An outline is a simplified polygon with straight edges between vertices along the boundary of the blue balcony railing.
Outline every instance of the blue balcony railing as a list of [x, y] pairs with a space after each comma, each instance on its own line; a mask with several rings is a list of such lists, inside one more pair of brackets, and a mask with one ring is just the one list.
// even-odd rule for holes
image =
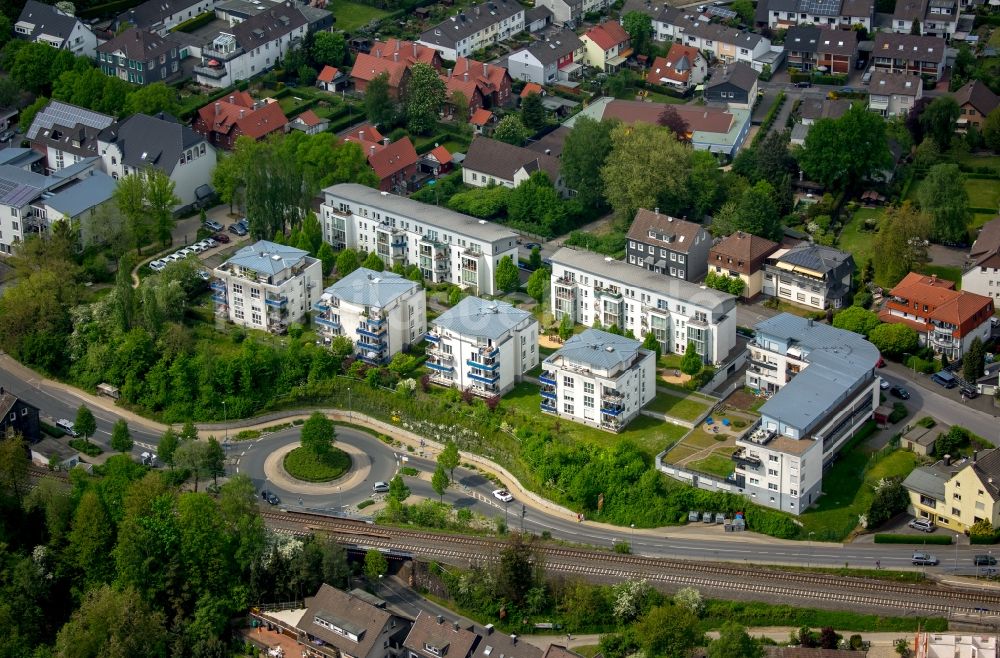
[[314, 320], [318, 325], [335, 329], [341, 328], [340, 322], [336, 321], [320, 315], [314, 316]]
[[488, 364], [481, 363], [471, 359], [467, 360], [467, 365], [474, 368], [478, 368], [483, 370], [494, 371], [500, 366], [496, 363]]
[[543, 374], [539, 376], [539, 381], [543, 384], [554, 386], [556, 386], [557, 382], [554, 378], [543, 373]]
[[432, 333], [428, 333], [424, 336], [426, 340], [431, 343], [438, 344], [440, 341], [440, 337]]
[[601, 410], [602, 414], [608, 415], [613, 417], [617, 417], [621, 414], [623, 410], [619, 408], [602, 408]]
[[270, 296], [270, 295], [265, 298], [265, 304], [272, 307], [277, 308], [281, 308], [287, 306], [287, 297], [283, 295], [275, 296]]
[[540, 393], [542, 397], [547, 399], [556, 400], [557, 398], [557, 393], [554, 391], [541, 390]]
[[327, 303], [321, 301], [317, 301], [312, 305], [312, 309], [319, 312], [327, 312], [330, 308]]
[[378, 341], [384, 336], [385, 332], [384, 330], [379, 330], [376, 332], [371, 331], [367, 329], [363, 328], [363, 326], [359, 326], [356, 330], [356, 333], [362, 336]]
[[212, 296], [212, 300], [216, 303], [221, 304], [227, 304], [227, 299], [225, 294], [216, 294]]
[[432, 362], [427, 360], [426, 365], [433, 370], [440, 372], [450, 372], [454, 370], [453, 366], [448, 366]]
[[480, 375], [470, 372], [469, 371], [468, 375], [472, 380], [488, 384], [491, 384], [499, 380], [499, 374], [495, 373], [490, 375]]
[[556, 413], [556, 407], [554, 403], [548, 403], [548, 400], [543, 399], [540, 406], [541, 411], [549, 413]]
[[211, 289], [221, 292], [226, 292], [226, 285], [224, 282], [217, 280], [213, 280], [210, 285]]

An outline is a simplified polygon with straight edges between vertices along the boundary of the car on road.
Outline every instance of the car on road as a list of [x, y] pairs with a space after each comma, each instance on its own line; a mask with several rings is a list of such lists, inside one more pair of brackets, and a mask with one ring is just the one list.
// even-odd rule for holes
[[795, 82], [795, 86], [799, 88], [811, 88], [813, 84], [809, 81], [801, 81], [796, 83]]
[[228, 244], [231, 240], [229, 236], [224, 233], [219, 233], [213, 234], [213, 239], [217, 242], [223, 244]]
[[74, 423], [66, 419], [60, 419], [56, 421], [56, 427], [57, 427], [73, 437], [79, 437], [79, 433], [75, 430]]
[[906, 400], [910, 398], [910, 394], [904, 387], [900, 386], [894, 386], [890, 388], [890, 394], [901, 399]]
[[880, 378], [880, 389], [883, 390], [888, 390], [891, 386], [891, 385], [887, 380], [883, 379]]
[[209, 219], [204, 222], [204, 227], [212, 231], [222, 231], [224, 227], [222, 224], [214, 220]]
[[914, 552], [912, 555], [911, 561], [913, 565], [924, 566], [935, 566], [939, 564], [939, 561], [937, 557], [931, 554], [923, 552]]
[[492, 492], [493, 496], [500, 501], [505, 503], [509, 503], [513, 501], [513, 496], [505, 489], [497, 489]]
[[234, 223], [229, 226], [228, 231], [238, 236], [245, 236], [248, 232], [243, 225], [238, 223]]
[[377, 494], [380, 493], [388, 493], [390, 489], [389, 483], [382, 481], [378, 481], [373, 484], [373, 492]]
[[262, 499], [272, 505], [277, 505], [280, 503], [280, 499], [272, 492], [265, 490], [261, 492]]
[[911, 520], [908, 524], [910, 528], [930, 533], [934, 531], [936, 528], [930, 520], [922, 518], [916, 518]]
[[539, 243], [535, 242], [531, 242], [523, 245], [529, 252], [536, 248], [537, 248], [541, 249], [542, 245]]
[[993, 566], [997, 564], [997, 559], [991, 555], [985, 554], [981, 554], [979, 555], [975, 555], [973, 561], [975, 566]]
[[163, 260], [152, 260], [148, 265], [150, 269], [156, 272], [162, 271], [165, 268], [166, 264]]
[[962, 397], [969, 399], [974, 399], [979, 396], [979, 392], [976, 388], [969, 386], [963, 386], [960, 388]]

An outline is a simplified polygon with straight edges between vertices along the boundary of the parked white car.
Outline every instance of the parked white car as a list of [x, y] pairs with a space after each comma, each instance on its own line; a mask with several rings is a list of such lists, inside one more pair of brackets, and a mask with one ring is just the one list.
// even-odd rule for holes
[[159, 260], [152, 260], [148, 265], [150, 269], [156, 272], [162, 271], [166, 267], [166, 262]]
[[195, 252], [191, 248], [187, 247], [178, 250], [175, 254], [180, 258], [185, 258]]
[[206, 251], [207, 247], [199, 242], [192, 245], [188, 248], [193, 252], [197, 254]]

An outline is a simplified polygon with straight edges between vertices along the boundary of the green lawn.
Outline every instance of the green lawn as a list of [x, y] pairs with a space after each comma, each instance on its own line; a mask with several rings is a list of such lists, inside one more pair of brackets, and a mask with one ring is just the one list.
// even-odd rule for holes
[[[730, 456], [714, 452], [706, 458], [692, 462], [689, 462], [686, 466], [691, 469], [713, 475], [724, 479], [734, 472], [734, 463], [731, 459]], [[731, 452], [731, 448], [726, 450]]]
[[959, 288], [961, 284], [961, 268], [956, 267], [940, 266], [929, 264], [918, 269], [918, 273], [929, 275], [935, 275], [939, 278], [954, 282]]
[[990, 46], [995, 47], [1000, 47], [1000, 28], [994, 28], [991, 33], [988, 42]]
[[335, 25], [338, 29], [350, 32], [367, 25], [372, 19], [380, 19], [389, 13], [377, 8], [365, 5], [348, 2], [339, 2], [332, 8], [336, 21]]
[[646, 406], [647, 410], [665, 414], [682, 420], [695, 421], [709, 409], [711, 405], [704, 400], [690, 396], [684, 397], [668, 393], [660, 392], [650, 404]]
[[965, 179], [964, 186], [969, 195], [970, 206], [979, 208], [996, 209], [1000, 206], [1000, 185], [996, 180], [988, 179], [970, 179]]
[[845, 449], [823, 477], [823, 494], [817, 505], [803, 513], [799, 518], [803, 525], [802, 537], [806, 537], [812, 531], [816, 540], [840, 540], [857, 524], [858, 516], [866, 512], [874, 496], [873, 483], [885, 477], [905, 477], [917, 464], [917, 455], [908, 451], [898, 450], [885, 457], [863, 475], [863, 470], [871, 455], [871, 450], [863, 445]]
[[993, 219], [997, 216], [997, 213], [974, 213], [972, 222], [969, 227], [975, 230], [980, 229], [985, 224]]
[[838, 241], [839, 248], [852, 254], [859, 268], [871, 257], [873, 248], [873, 241], [875, 233], [862, 230], [865, 220], [874, 218], [880, 221], [885, 213], [880, 209], [863, 208], [856, 211], [851, 219], [842, 229]]
[[[625, 430], [618, 434], [609, 433], [596, 428], [540, 412], [540, 398], [538, 386], [527, 382], [522, 382], [504, 396], [501, 402], [501, 410], [514, 417], [507, 421], [516, 427], [530, 426], [537, 430], [547, 430], [556, 436], [607, 447], [611, 447], [623, 439], [630, 439], [651, 457], [673, 444], [685, 434], [686, 428], [641, 415], [632, 421]], [[582, 405], [582, 399], [578, 399], [577, 403]]]

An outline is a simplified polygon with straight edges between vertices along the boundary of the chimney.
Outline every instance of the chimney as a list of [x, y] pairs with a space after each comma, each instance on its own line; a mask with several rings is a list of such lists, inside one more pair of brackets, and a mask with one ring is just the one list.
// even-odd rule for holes
[[484, 62], [483, 65], [483, 74], [484, 76], [488, 75], [488, 64]]
[[216, 102], [214, 106], [215, 108], [215, 115], [220, 115], [221, 113], [221, 104], [220, 102]]
[[384, 137], [383, 140], [383, 145], [387, 146], [390, 144], [390, 140], [389, 137]]
[[464, 74], [464, 81], [468, 81], [469, 77], [468, 71], [467, 70]]
[[228, 99], [228, 102], [232, 104], [235, 100], [235, 96], [234, 95], [230, 95]]
[[545, 149], [545, 154], [547, 155], [551, 155], [551, 149]]
[[973, 464], [977, 463], [978, 454], [978, 450], [974, 451], [973, 450], [973, 454], [972, 458]]
[[443, 624], [444, 620], [444, 619], [442, 615], [437, 615], [437, 621], [439, 624]]
[[373, 146], [370, 146], [370, 154], [372, 157], [375, 153], [376, 149], [375, 145], [371, 145]]
[[358, 139], [363, 142], [364, 140], [364, 130], [360, 130], [359, 133]]
[[415, 57], [418, 55], [418, 50], [416, 42], [414, 42], [412, 44], [414, 58]]
[[399, 52], [397, 51], [393, 53], [393, 60], [396, 62], [400, 61], [399, 60]]
[[[491, 635], [494, 629], [494, 626], [491, 622], [490, 624], [486, 624], [484, 628], [485, 635], [487, 635], [487, 636]], [[0, 393], [2, 393], [2, 388], [0, 388]]]
[[949, 454], [945, 454], [943, 458], [944, 464], [946, 466], [950, 466], [951, 464], [951, 455]]
[[245, 116], [245, 110], [243, 109], [241, 109], [239, 113], [239, 119], [243, 119]]
[[453, 629], [456, 631], [460, 630], [460, 626], [458, 621], [454, 621], [453, 624]]

